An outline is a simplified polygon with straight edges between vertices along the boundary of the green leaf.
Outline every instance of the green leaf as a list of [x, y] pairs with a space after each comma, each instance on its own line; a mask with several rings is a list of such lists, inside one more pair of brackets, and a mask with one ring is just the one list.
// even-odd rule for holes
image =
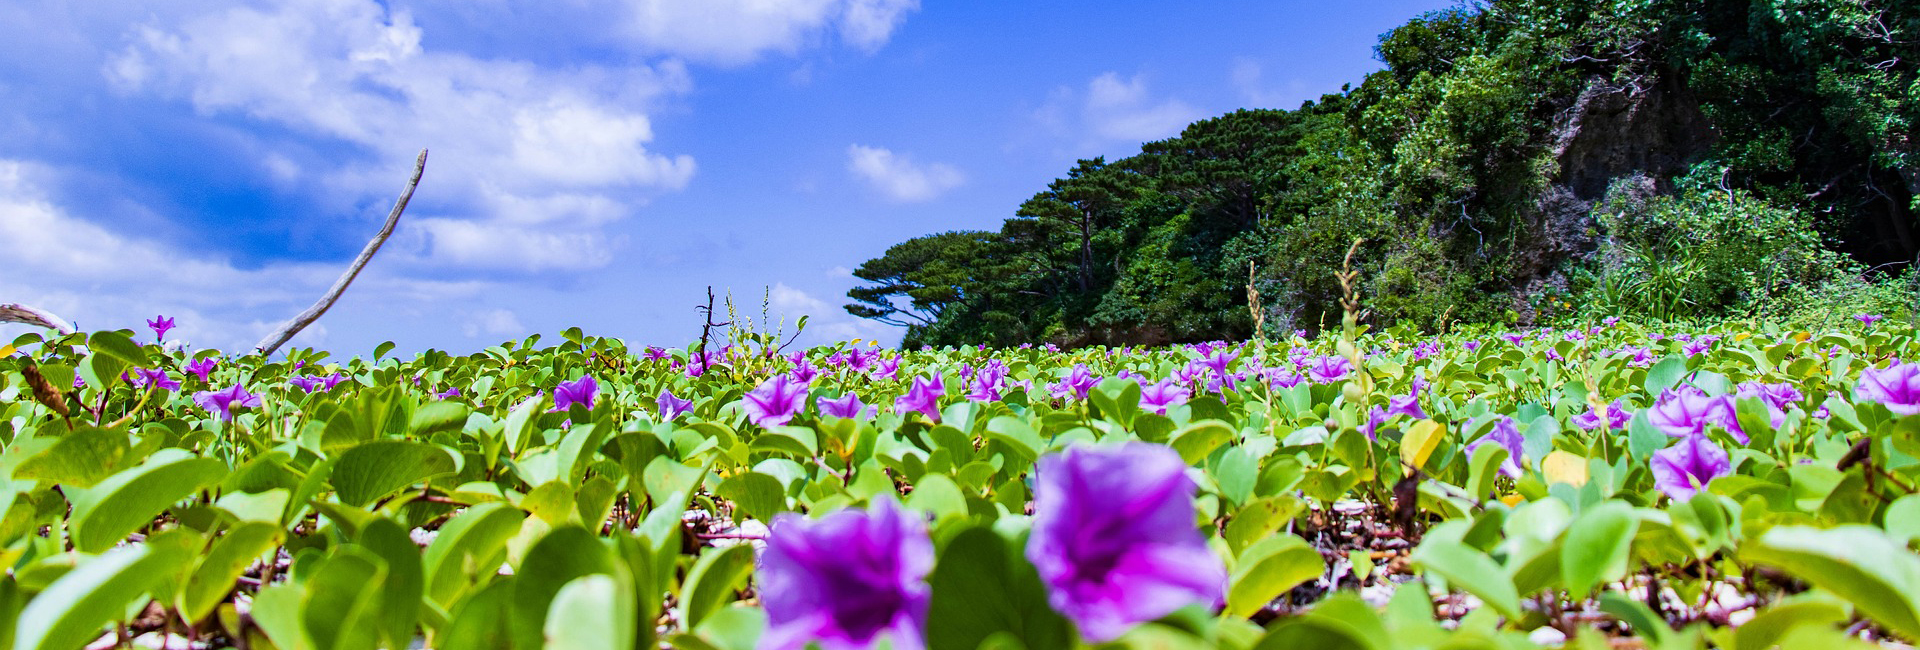
[[361, 443], [341, 453], [329, 479], [341, 502], [352, 507], [363, 507], [377, 500], [433, 477], [453, 473], [457, 462], [451, 451], [437, 445], [397, 439], [383, 439]]
[[74, 549], [87, 553], [98, 553], [113, 547], [135, 531], [150, 524], [163, 510], [205, 488], [216, 484], [228, 473], [227, 465], [216, 459], [194, 457], [185, 450], [170, 448], [155, 453], [142, 465], [115, 474], [92, 488], [67, 490], [74, 509], [68, 525]]
[[1583, 513], [1569, 525], [1561, 551], [1562, 578], [1570, 594], [1577, 598], [1587, 596], [1596, 585], [1622, 578], [1627, 571], [1632, 542], [1638, 526], [1630, 505], [1620, 501], [1607, 501]]
[[1665, 390], [1676, 386], [1686, 374], [1686, 361], [1683, 356], [1676, 354], [1670, 354], [1656, 363], [1648, 370], [1644, 387], [1648, 395], [1657, 397]]
[[1642, 409], [1634, 414], [1628, 423], [1628, 449], [1633, 456], [1643, 462], [1650, 462], [1653, 453], [1662, 449], [1672, 440], [1651, 423], [1649, 417], [1650, 409]]
[[385, 563], [381, 558], [364, 549], [352, 545], [336, 548], [331, 555], [318, 563], [305, 583], [306, 596], [300, 614], [302, 625], [317, 649], [324, 650], [372, 650], [378, 642], [380, 614], [384, 604], [383, 587], [387, 573]]
[[83, 647], [100, 636], [102, 628], [125, 617], [128, 607], [145, 598], [148, 591], [168, 577], [177, 573], [190, 557], [180, 551], [137, 544], [111, 550], [97, 557], [86, 560], [54, 582], [32, 599], [20, 613], [15, 629], [14, 650], [70, 650]]
[[770, 522], [773, 516], [788, 509], [785, 491], [779, 480], [769, 475], [756, 472], [744, 472], [727, 478], [714, 490], [717, 495], [732, 502], [736, 509], [736, 521], [742, 513], [763, 522]]
[[82, 426], [59, 438], [46, 450], [23, 461], [12, 473], [13, 479], [36, 480], [72, 487], [91, 487], [122, 468], [122, 463], [132, 446], [127, 431], [89, 426]]
[[87, 346], [91, 351], [115, 358], [127, 366], [139, 367], [146, 366], [149, 360], [146, 351], [139, 345], [135, 343], [126, 335], [117, 331], [99, 331], [88, 336]]
[[1747, 562], [1772, 566], [1849, 601], [1863, 614], [1907, 638], [1920, 638], [1920, 558], [1879, 529], [1865, 525], [1844, 525], [1829, 529], [1790, 525], [1774, 527], [1739, 551], [1740, 558]]
[[1446, 437], [1446, 429], [1440, 423], [1430, 419], [1423, 419], [1410, 425], [1402, 439], [1400, 450], [1402, 462], [1413, 468], [1424, 468], [1429, 457]]
[[703, 552], [687, 575], [682, 587], [680, 606], [680, 618], [683, 628], [691, 629], [724, 604], [744, 583], [753, 570], [755, 560], [752, 546], [743, 544], [711, 548]]
[[361, 528], [356, 543], [384, 560], [387, 569], [382, 591], [382, 606], [375, 618], [388, 647], [397, 648], [412, 643], [424, 592], [423, 568], [419, 548], [399, 524], [385, 517], [376, 519]]
[[1485, 554], [1460, 542], [1430, 537], [1415, 549], [1411, 557], [1412, 561], [1427, 571], [1440, 574], [1452, 585], [1476, 596], [1510, 620], [1519, 620], [1522, 615], [1519, 604], [1519, 596], [1513, 583], [1495, 562]]
[[409, 427], [412, 436], [418, 438], [426, 438], [441, 431], [458, 430], [464, 427], [471, 410], [464, 403], [448, 401], [435, 401], [422, 405], [413, 412]]
[[[632, 650], [635, 646], [635, 621], [632, 590], [622, 587], [613, 576], [599, 574], [580, 576], [565, 584], [554, 596], [546, 616], [544, 632], [544, 648], [554, 650]], [[651, 619], [643, 624], [651, 625]]]
[[1289, 534], [1282, 534], [1256, 542], [1239, 556], [1229, 583], [1227, 598], [1227, 611], [1231, 616], [1246, 617], [1258, 612], [1275, 598], [1300, 584], [1325, 574], [1326, 566], [1318, 551], [1302, 538]]
[[504, 557], [507, 543], [518, 532], [527, 515], [516, 508], [497, 502], [477, 505], [456, 516], [441, 527], [438, 534], [422, 555], [427, 596], [442, 607], [450, 607], [476, 583], [495, 576]]
[[928, 650], [976, 650], [988, 637], [1003, 633], [1020, 642], [1028, 650], [1064, 650], [1072, 645], [1069, 623], [1048, 605], [1046, 591], [1034, 569], [1012, 546], [989, 528], [973, 526], [956, 535], [940, 555], [929, 581], [932, 592], [926, 630]]
[[276, 523], [253, 521], [241, 523], [231, 528], [213, 544], [199, 560], [179, 598], [176, 606], [186, 620], [197, 622], [208, 616], [234, 587], [236, 581], [251, 564], [278, 546], [283, 538], [284, 532]]
[[1225, 530], [1224, 537], [1232, 551], [1237, 554], [1258, 540], [1263, 539], [1284, 526], [1305, 509], [1305, 503], [1290, 494], [1252, 501], [1235, 513]]
[[1785, 603], [1768, 608], [1747, 622], [1734, 629], [1734, 650], [1765, 650], [1777, 646], [1782, 638], [1797, 627], [1811, 625], [1831, 628], [1847, 621], [1848, 613], [1845, 608], [1835, 603], [1822, 600], [1805, 600], [1798, 602]]
[[1188, 465], [1196, 465], [1205, 459], [1218, 447], [1234, 437], [1236, 431], [1230, 424], [1219, 420], [1204, 420], [1189, 425], [1173, 432], [1171, 445]]
[[552, 601], [565, 585], [579, 577], [595, 574], [613, 575], [616, 570], [616, 560], [610, 548], [591, 532], [576, 526], [562, 526], [549, 532], [532, 546], [517, 571], [513, 600], [512, 630], [515, 647], [528, 650], [540, 647]]
[[1027, 462], [1031, 462], [1039, 456], [1040, 450], [1046, 449], [1046, 444], [1025, 419], [1011, 416], [998, 416], [989, 421], [986, 430], [986, 438], [1004, 443], [1018, 453], [1022, 454]]
[[953, 480], [942, 474], [929, 474], [924, 476], [915, 484], [912, 492], [905, 501], [905, 507], [932, 513], [936, 523], [952, 517], [966, 517], [970, 512], [964, 492]]

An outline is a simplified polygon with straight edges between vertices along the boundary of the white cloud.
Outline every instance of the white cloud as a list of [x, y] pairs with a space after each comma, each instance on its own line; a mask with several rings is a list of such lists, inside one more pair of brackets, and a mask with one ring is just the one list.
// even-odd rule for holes
[[[180, 327], [168, 337], [231, 351], [245, 350], [282, 323], [258, 318], [258, 314], [291, 316], [312, 303], [329, 287], [343, 267], [330, 264], [272, 264], [258, 269], [243, 269], [223, 259], [195, 255], [145, 240], [128, 237], [75, 217], [48, 199], [44, 188], [59, 172], [30, 162], [0, 159], [0, 240], [8, 250], [0, 258], [0, 301], [27, 303], [56, 313], [83, 330], [140, 327], [143, 320], [162, 313], [176, 319]], [[399, 304], [429, 303], [474, 295], [482, 289], [479, 283], [406, 280], [369, 267], [348, 291], [348, 299]], [[327, 330], [316, 323], [294, 339], [294, 345], [315, 345], [327, 339]], [[25, 326], [7, 325], [0, 332], [28, 331]]]
[[524, 334], [526, 330], [514, 312], [507, 309], [497, 308], [473, 314], [462, 327], [464, 335], [471, 339], [481, 335], [514, 337]]
[[[373, 0], [293, 0], [270, 9], [230, 8], [136, 30], [129, 46], [110, 60], [102, 73], [121, 92], [184, 99], [203, 115], [233, 115], [290, 129], [306, 136], [350, 143], [376, 155], [369, 161], [311, 169], [266, 145], [262, 163], [277, 179], [311, 172], [322, 186], [357, 199], [389, 198], [420, 146], [434, 151], [419, 196], [421, 211], [474, 216], [419, 220], [429, 246], [418, 254], [420, 264], [537, 270], [582, 268], [582, 260], [605, 263], [613, 254], [601, 240], [599, 226], [626, 216], [654, 194], [684, 188], [696, 170], [692, 158], [651, 152], [652, 124], [644, 110], [690, 85], [683, 65], [670, 61], [647, 67], [546, 69], [520, 61], [485, 59], [424, 47], [422, 31], [405, 11], [391, 11]], [[586, 250], [555, 252], [557, 242], [585, 243]], [[526, 237], [530, 225], [545, 225], [541, 237]]]
[[820, 345], [856, 339], [887, 341], [896, 340], [904, 332], [898, 328], [848, 314], [844, 309], [813, 296], [804, 291], [782, 283], [777, 283], [770, 289], [769, 302], [771, 311], [792, 322], [802, 315], [809, 316], [808, 326], [798, 341], [799, 345]]
[[1124, 79], [1116, 72], [1106, 72], [1090, 80], [1083, 90], [1066, 87], [1057, 88], [1035, 115], [1039, 121], [1060, 135], [1082, 139], [1079, 148], [1091, 148], [1101, 143], [1122, 142], [1137, 143], [1174, 137], [1190, 123], [1205, 116], [1201, 111], [1173, 97], [1157, 98], [1149, 91], [1144, 74]]
[[919, 0], [638, 0], [633, 3], [632, 38], [642, 47], [654, 52], [721, 64], [740, 64], [753, 61], [766, 52], [794, 53], [834, 33], [848, 44], [870, 52], [885, 44], [908, 13], [919, 9]]
[[1298, 79], [1290, 80], [1281, 88], [1270, 87], [1265, 81], [1263, 67], [1253, 59], [1243, 57], [1235, 59], [1230, 75], [1233, 85], [1240, 94], [1245, 106], [1252, 108], [1291, 108], [1308, 98], [1308, 91], [1305, 84]]
[[887, 149], [854, 144], [848, 147], [849, 169], [892, 200], [903, 202], [913, 202], [929, 200], [964, 183], [964, 176], [958, 169], [943, 163], [920, 164], [903, 155], [898, 155]]

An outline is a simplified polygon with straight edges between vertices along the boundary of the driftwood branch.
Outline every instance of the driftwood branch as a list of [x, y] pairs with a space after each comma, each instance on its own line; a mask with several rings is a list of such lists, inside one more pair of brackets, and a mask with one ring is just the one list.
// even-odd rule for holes
[[13, 303], [0, 303], [0, 322], [8, 322], [21, 323], [53, 329], [63, 335], [73, 333], [74, 329], [71, 324], [57, 316], [44, 310], [23, 304]]
[[380, 231], [367, 244], [355, 260], [319, 301], [281, 326], [279, 330], [262, 339], [256, 348], [262, 356], [270, 355], [282, 345], [325, 313], [335, 302], [391, 234], [422, 176], [428, 153], [424, 148], [418, 156], [412, 175], [396, 202]]

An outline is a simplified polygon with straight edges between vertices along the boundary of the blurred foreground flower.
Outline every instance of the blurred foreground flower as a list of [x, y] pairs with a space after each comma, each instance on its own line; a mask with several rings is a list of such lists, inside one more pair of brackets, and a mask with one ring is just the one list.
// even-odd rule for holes
[[889, 636], [894, 650], [919, 650], [924, 647], [924, 624], [931, 591], [924, 579], [934, 565], [934, 548], [918, 515], [901, 509], [891, 498], [881, 498], [865, 510], [843, 509], [812, 520], [792, 513], [777, 516], [755, 574], [769, 626], [757, 645], [760, 650], [799, 650], [816, 641], [825, 650], [848, 650], [870, 647], [883, 633]]
[[1903, 363], [1879, 370], [1869, 368], [1862, 371], [1854, 392], [1856, 400], [1874, 401], [1885, 405], [1890, 411], [1903, 415], [1913, 415], [1920, 412], [1920, 363]]
[[236, 407], [261, 407], [260, 397], [249, 393], [239, 383], [228, 388], [214, 391], [202, 391], [195, 394], [193, 398], [194, 402], [211, 413], [217, 413], [223, 421], [232, 419], [231, 408]]
[[1730, 474], [1731, 464], [1727, 453], [1702, 435], [1688, 435], [1670, 447], [1654, 452], [1650, 465], [1658, 490], [1677, 501], [1687, 500], [1715, 478]]
[[1050, 605], [1075, 622], [1086, 639], [1097, 644], [1116, 638], [1133, 626], [1195, 603], [1216, 605], [1222, 602], [1227, 575], [1222, 561], [1209, 548], [1195, 524], [1195, 485], [1186, 475], [1187, 465], [1175, 451], [1164, 446], [1136, 442], [1104, 447], [1078, 447], [1041, 458], [1036, 465], [1033, 527], [1026, 554], [1048, 587]]

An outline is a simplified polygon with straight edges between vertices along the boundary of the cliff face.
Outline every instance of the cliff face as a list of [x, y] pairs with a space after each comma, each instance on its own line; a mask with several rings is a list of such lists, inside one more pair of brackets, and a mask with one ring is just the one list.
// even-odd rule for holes
[[1549, 137], [1549, 153], [1558, 170], [1537, 200], [1527, 228], [1531, 240], [1514, 261], [1515, 282], [1512, 305], [1530, 321], [1526, 297], [1547, 288], [1565, 288], [1564, 264], [1586, 260], [1599, 249], [1599, 230], [1592, 216], [1593, 206], [1612, 190], [1626, 193], [1627, 198], [1646, 198], [1670, 191], [1669, 179], [1706, 157], [1719, 136], [1695, 97], [1669, 73], [1657, 73], [1619, 83], [1593, 78], [1557, 118]]

